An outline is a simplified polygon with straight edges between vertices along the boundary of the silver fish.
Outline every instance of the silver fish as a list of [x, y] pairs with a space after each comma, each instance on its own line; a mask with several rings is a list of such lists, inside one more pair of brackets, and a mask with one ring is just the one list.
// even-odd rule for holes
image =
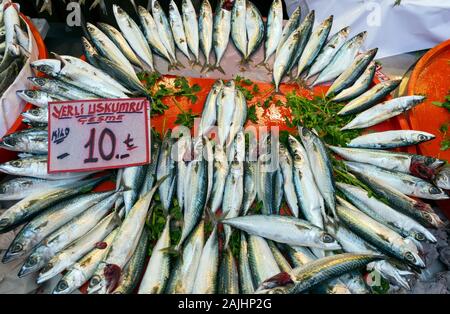
[[301, 210], [305, 218], [311, 223], [319, 228], [323, 228], [323, 219], [325, 212], [324, 200], [315, 182], [313, 172], [311, 168], [307, 153], [303, 147], [293, 136], [289, 136], [289, 142], [293, 155], [293, 176], [295, 191], [298, 201], [297, 205]]
[[191, 58], [190, 55], [183, 23], [182, 17], [176, 4], [173, 0], [170, 1], [169, 8], [169, 19], [172, 32], [176, 46], [178, 47], [188, 59], [190, 62]]
[[375, 48], [368, 51], [364, 53], [359, 54], [354, 60], [350, 66], [343, 72], [337, 78], [330, 87], [327, 92], [326, 96], [337, 94], [343, 90], [353, 85], [356, 81], [363, 73], [367, 67], [374, 58], [379, 48]]
[[149, 47], [145, 37], [141, 31], [138, 25], [132, 20], [128, 14], [117, 5], [113, 5], [113, 10], [116, 21], [122, 33], [134, 51], [150, 70], [154, 72], [153, 57], [150, 47]]
[[314, 169], [313, 173], [315, 181], [319, 190], [323, 197], [326, 205], [335, 216], [335, 195], [334, 180], [331, 162], [326, 148], [321, 139], [310, 130], [304, 127], [299, 127], [299, 134], [306, 151], [311, 168]]
[[216, 106], [218, 97], [224, 85], [223, 80], [217, 80], [212, 87], [207, 97], [204, 105], [200, 123], [199, 130], [199, 135], [207, 135], [210, 130], [215, 126], [217, 119], [217, 110]]
[[300, 23], [301, 13], [301, 8], [299, 5], [296, 10], [290, 15], [289, 19], [285, 25], [284, 25], [280, 41], [276, 50], [276, 54], [275, 55], [277, 56], [282, 46], [293, 31], [298, 27]]
[[136, 166], [134, 167], [128, 167], [123, 169], [123, 174], [122, 174], [120, 186], [124, 189], [123, 195], [126, 214], [128, 214], [131, 209], [137, 200], [139, 195], [140, 189], [144, 180], [145, 170], [144, 166]]
[[280, 42], [283, 31], [283, 8], [281, 0], [273, 0], [267, 19], [266, 32], [265, 48], [265, 52], [264, 63], [267, 64], [270, 57], [275, 53]]
[[434, 178], [434, 183], [439, 187], [443, 189], [450, 190], [450, 168], [449, 166], [445, 166], [437, 173], [435, 179]]
[[242, 215], [247, 215], [256, 198], [257, 192], [257, 169], [258, 165], [257, 162], [252, 160], [253, 156], [249, 149], [247, 152], [247, 156], [244, 162], [244, 192], [242, 204]]
[[68, 100], [69, 99], [61, 95], [58, 95], [38, 90], [19, 90], [15, 92], [19, 97], [26, 101], [38, 107], [43, 108], [47, 108], [49, 103], [49, 102], [60, 101]]
[[371, 133], [364, 135], [362, 135], [352, 140], [348, 144], [349, 147], [358, 148], [376, 148], [380, 149], [395, 148], [419, 144], [423, 142], [430, 141], [436, 137], [432, 134], [420, 131], [408, 130], [394, 130], [392, 131], [388, 131]]
[[264, 294], [297, 294], [314, 287], [318, 284], [333, 278], [338, 277], [343, 274], [363, 267], [371, 262], [383, 259], [383, 255], [343, 253], [319, 259], [308, 264], [306, 266], [293, 269], [291, 273], [282, 272], [268, 279], [258, 288], [257, 293]]
[[432, 180], [438, 171], [445, 163], [445, 161], [430, 157], [405, 153], [383, 150], [354, 148], [347, 148], [332, 146], [328, 146], [332, 151], [347, 160], [363, 163], [371, 164], [388, 170], [397, 171], [410, 174], [427, 180]]
[[153, 0], [151, 3], [151, 8], [154, 20], [157, 26], [159, 37], [169, 56], [172, 63], [176, 63], [176, 59], [175, 42], [171, 30], [169, 21], [164, 11], [157, 0]]
[[199, 65], [199, 34], [197, 14], [191, 0], [183, 0], [182, 5], [182, 15], [185, 32], [188, 46], [195, 58], [195, 62]]
[[[294, 217], [274, 215], [249, 215], [222, 220], [222, 223], [244, 231], [250, 234], [255, 235], [278, 242], [288, 244], [294, 246], [305, 246], [321, 248], [325, 250], [338, 250], [340, 247], [333, 237], [323, 231], [319, 228], [305, 221]], [[278, 230], [283, 230], [282, 234]]]
[[419, 241], [429, 240], [431, 242], [435, 243], [436, 239], [426, 228], [407, 216], [395, 210], [389, 206], [373, 197], [368, 197], [368, 192], [358, 187], [342, 183], [337, 183], [338, 187], [355, 206], [377, 221], [391, 228], [395, 231], [406, 237], [410, 236]]
[[229, 166], [227, 158], [223, 148], [217, 145], [215, 146], [214, 169], [214, 176], [212, 194], [211, 203], [210, 208], [212, 213], [214, 213], [222, 206], [222, 202], [224, 194], [225, 185], [229, 170]]
[[289, 208], [295, 217], [298, 217], [299, 211], [299, 206], [295, 190], [293, 174], [293, 161], [291, 156], [289, 152], [285, 146], [280, 144], [280, 167], [282, 172], [284, 183], [284, 192], [285, 198]]
[[366, 32], [362, 32], [349, 40], [339, 49], [330, 62], [321, 72], [316, 80], [314, 81], [313, 86], [326, 82], [333, 80], [346, 70], [351, 65], [368, 33]]
[[265, 30], [264, 23], [260, 12], [256, 6], [250, 1], [247, 1], [246, 8], [246, 27], [248, 43], [247, 44], [247, 48], [246, 52], [244, 56], [244, 62], [249, 61], [252, 54], [255, 53], [260, 46], [264, 38]]
[[376, 69], [376, 63], [372, 61], [363, 73], [355, 82], [353, 85], [343, 90], [331, 99], [336, 102], [342, 102], [346, 101], [351, 100], [359, 96], [368, 90], [373, 81], [375, 75]]
[[407, 111], [419, 104], [422, 103], [425, 98], [424, 96], [405, 96], [403, 97], [395, 98], [391, 100], [386, 101], [366, 110], [359, 114], [350, 122], [341, 129], [342, 130], [365, 128], [375, 125], [384, 121]]
[[128, 43], [121, 33], [114, 27], [108, 24], [99, 22], [97, 25], [111, 40], [120, 50], [131, 63], [143, 69], [142, 63], [136, 55]]
[[203, 0], [200, 9], [199, 22], [200, 42], [200, 46], [205, 57], [205, 63], [204, 68], [211, 68], [210, 55], [212, 50], [213, 42], [213, 14], [211, 6], [209, 0]]
[[29, 77], [28, 79], [34, 86], [38, 87], [44, 91], [49, 93], [58, 95], [59, 96], [66, 97], [73, 100], [84, 100], [95, 99], [99, 98], [99, 96], [81, 89], [75, 86], [58, 80], [40, 77]]
[[251, 271], [252, 271], [254, 286], [258, 287], [263, 281], [280, 272], [279, 267], [274, 257], [266, 240], [258, 236], [252, 235], [248, 235], [248, 254]]
[[218, 293], [223, 294], [239, 294], [239, 283], [238, 272], [234, 257], [230, 249], [231, 248], [226, 248], [222, 255], [222, 259], [219, 266], [218, 279]]
[[279, 267], [280, 271], [283, 271], [288, 272], [292, 270], [292, 268], [287, 260], [283, 255], [275, 242], [269, 240], [267, 243]]
[[[240, 90], [236, 90], [235, 95], [235, 99], [234, 103], [235, 107], [232, 120], [231, 122], [230, 131], [228, 136], [227, 143], [231, 143], [236, 138], [239, 133], [243, 128], [247, 118], [247, 103], [244, 95]], [[245, 137], [244, 139], [243, 135], [241, 139], [245, 141]], [[242, 161], [245, 158], [241, 158]]]
[[156, 176], [157, 180], [161, 180], [163, 177], [168, 176], [167, 180], [162, 183], [159, 188], [159, 193], [162, 204], [165, 211], [168, 212], [171, 207], [173, 196], [175, 192], [176, 182], [176, 164], [174, 159], [172, 159], [172, 148], [174, 144], [174, 140], [171, 135], [171, 131], [168, 131], [165, 136], [162, 143], [158, 160], [158, 164], [156, 172]]
[[112, 192], [104, 192], [102, 193], [95, 193], [78, 196], [60, 202], [52, 206], [29, 222], [16, 236], [8, 248], [3, 257], [2, 262], [5, 263], [12, 261], [22, 256], [28, 252], [49, 235], [68, 222], [76, 216], [86, 210], [90, 207], [104, 200], [104, 199], [112, 194]]
[[224, 6], [220, 7], [218, 12], [216, 12], [214, 16], [213, 35], [213, 45], [215, 53], [216, 58], [215, 69], [216, 69], [225, 74], [224, 70], [220, 65], [222, 59], [228, 46], [231, 30], [231, 10]]
[[254, 287], [251, 268], [250, 267], [249, 256], [248, 245], [245, 233], [241, 231], [240, 237], [240, 241], [239, 262], [238, 266], [239, 272], [239, 281], [240, 285], [241, 293], [246, 294], [250, 294], [254, 293], [255, 288]]
[[407, 195], [417, 197], [424, 199], [431, 199], [435, 200], [444, 199], [448, 199], [449, 197], [445, 191], [424, 180], [411, 175], [384, 169], [372, 165], [353, 162], [347, 162], [344, 163], [349, 171], [356, 173], [362, 173], [368, 175], [384, 184], [393, 188]]
[[235, 46], [240, 53], [245, 58], [247, 51], [247, 47], [248, 39], [247, 41], [246, 22], [246, 11], [247, 13], [246, 4], [246, 0], [235, 0], [233, 6], [231, 20], [231, 37]]
[[383, 99], [399, 86], [402, 80], [390, 80], [379, 83], [367, 91], [351, 101], [342, 108], [338, 113], [338, 115], [344, 115], [362, 112], [363, 111], [373, 106]]
[[[159, 294], [163, 293], [169, 277], [170, 257], [167, 252], [162, 250], [169, 248], [170, 244], [170, 217], [169, 215], [162, 233], [155, 246], [153, 247], [151, 256], [145, 272], [139, 287], [138, 294]], [[158, 271], [154, 272], [156, 268]]]
[[292, 60], [290, 62], [287, 72], [290, 73], [294, 67], [299, 61], [310, 38], [312, 31], [315, 18], [315, 11], [313, 10], [312, 9], [304, 19], [299, 27], [302, 29], [301, 36], [299, 42]]
[[216, 286], [218, 274], [219, 260], [219, 243], [218, 238], [217, 227], [215, 227], [209, 237], [202, 251], [195, 278], [191, 293], [196, 294], [212, 294], [216, 293]]
[[333, 15], [322, 22], [312, 33], [299, 60], [298, 64], [297, 73], [297, 78], [307, 69], [311, 66], [321, 51], [325, 44], [331, 29], [333, 21]]
[[48, 150], [48, 130], [41, 128], [30, 128], [32, 129], [27, 129], [6, 135], [1, 139], [0, 143], [0, 147], [7, 150], [26, 153], [33, 154], [47, 154]]
[[46, 108], [33, 108], [22, 113], [23, 121], [26, 123], [32, 123], [30, 124], [36, 123], [42, 125], [48, 124], [48, 109]]
[[189, 134], [182, 134], [178, 141], [173, 145], [172, 152], [172, 159], [176, 161], [177, 169], [177, 176], [176, 191], [178, 203], [180, 208], [183, 213], [184, 209], [184, 185], [186, 181], [187, 169], [187, 163], [191, 158], [191, 153], [192, 140]]
[[235, 98], [236, 95], [235, 82], [232, 80], [227, 83], [224, 86], [217, 96], [217, 117], [218, 133], [219, 145], [223, 146], [227, 140], [230, 133], [232, 121], [236, 107]]

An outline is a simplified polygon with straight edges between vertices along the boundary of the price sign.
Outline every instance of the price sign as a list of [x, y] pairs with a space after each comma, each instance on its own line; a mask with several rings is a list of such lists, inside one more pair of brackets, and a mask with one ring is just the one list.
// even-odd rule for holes
[[127, 99], [102, 99], [79, 101], [66, 101], [49, 103], [49, 123], [48, 128], [49, 140], [48, 155], [48, 173], [90, 171], [142, 165], [150, 162], [150, 138], [149, 134], [150, 126], [149, 112], [150, 108], [148, 101], [144, 98], [131, 98]]

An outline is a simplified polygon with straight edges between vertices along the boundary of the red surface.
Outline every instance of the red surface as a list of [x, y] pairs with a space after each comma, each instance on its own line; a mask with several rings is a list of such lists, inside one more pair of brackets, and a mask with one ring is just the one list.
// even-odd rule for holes
[[424, 103], [412, 109], [408, 116], [409, 121], [412, 129], [424, 131], [436, 135], [436, 139], [419, 145], [419, 151], [424, 155], [431, 156], [450, 161], [450, 150], [440, 151], [440, 144], [443, 138], [442, 133], [438, 131], [439, 127], [445, 123], [450, 123], [450, 114], [448, 110], [432, 104], [434, 102], [444, 102], [445, 96], [450, 92], [450, 40], [444, 42], [427, 52], [417, 64], [411, 76], [408, 87], [408, 95], [421, 94], [427, 97]]

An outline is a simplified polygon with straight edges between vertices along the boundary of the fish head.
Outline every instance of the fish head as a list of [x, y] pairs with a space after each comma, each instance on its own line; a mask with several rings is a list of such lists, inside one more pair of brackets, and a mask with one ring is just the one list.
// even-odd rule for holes
[[406, 249], [402, 252], [402, 253], [404, 260], [408, 263], [412, 265], [420, 268], [424, 268], [426, 267], [425, 263], [422, 259], [417, 252], [413, 252], [412, 250]]
[[289, 273], [285, 272], [282, 272], [262, 282], [255, 292], [258, 294], [285, 294], [289, 293], [294, 286], [294, 281]]
[[445, 161], [438, 159], [430, 157], [418, 155], [414, 155], [411, 159], [409, 170], [412, 175], [428, 180], [430, 180], [434, 178], [440, 167], [442, 167], [445, 163]]
[[8, 148], [12, 148], [16, 147], [19, 143], [20, 141], [19, 137], [18, 137], [13, 134], [7, 136], [5, 136], [0, 143], [0, 147]]
[[327, 250], [337, 250], [341, 249], [341, 246], [335, 238], [330, 234], [326, 232], [322, 231], [323, 232], [319, 232], [318, 236], [315, 237], [315, 241], [319, 247], [323, 248]]
[[212, 88], [214, 93], [217, 94], [221, 91], [224, 85], [224, 82], [220, 79], [218, 80], [213, 84]]
[[42, 267], [44, 266], [45, 262], [43, 255], [40, 254], [36, 252], [33, 252], [27, 259], [20, 270], [18, 274], [19, 277], [23, 277], [29, 274], [37, 271]]
[[46, 87], [44, 86], [48, 83], [48, 79], [39, 77], [29, 77], [28, 80], [32, 82], [32, 83], [38, 87]]
[[16, 91], [16, 93], [18, 96], [28, 102], [31, 102], [39, 98], [39, 94], [38, 91], [32, 90], [20, 90]]
[[31, 67], [37, 71], [44, 73], [48, 75], [54, 75], [58, 74], [61, 70], [62, 68], [62, 64], [60, 60], [54, 59], [45, 59], [41, 60], [38, 60], [31, 63]]
[[106, 294], [107, 292], [107, 280], [104, 273], [105, 273], [105, 269], [107, 265], [105, 262], [101, 262], [98, 267], [95, 273], [90, 280], [88, 285], [88, 289], [87, 290], [88, 294]]
[[[15, 239], [8, 248], [4, 255], [2, 259], [2, 263], [7, 263], [14, 260], [23, 255], [24, 255], [28, 248], [29, 248], [25, 240], [18, 237], [16, 241]], [[1, 222], [2, 220], [0, 218], [0, 230], [1, 228]]]
[[58, 273], [55, 268], [55, 266], [59, 261], [57, 258], [55, 259], [53, 259], [46, 264], [45, 265], [41, 270], [37, 279], [37, 283], [40, 284], [52, 278], [58, 274]]
[[[12, 171], [16, 171], [26, 167], [26, 166], [25, 162], [21, 159], [16, 159], [18, 160], [14, 160], [1, 164], [0, 165], [0, 172], [2, 171], [8, 173]], [[1, 228], [1, 224], [0, 222], [0, 226]]]
[[413, 139], [414, 140], [420, 143], [423, 142], [431, 140], [435, 138], [435, 135], [429, 133], [423, 132], [419, 132], [421, 133], [414, 134], [412, 135]]
[[[55, 294], [68, 294], [75, 290], [77, 286], [74, 280], [74, 277], [72, 276], [67, 275], [62, 278], [57, 284], [54, 289], [52, 293]], [[68, 274], [72, 274], [73, 270], [72, 271]]]
[[442, 228], [446, 226], [446, 223], [436, 214], [434, 212], [422, 211], [421, 213], [422, 217], [427, 220], [429, 224], [436, 228]]
[[85, 52], [86, 53], [93, 56], [98, 54], [96, 50], [89, 41], [84, 37], [81, 38], [82, 42], [83, 48]]

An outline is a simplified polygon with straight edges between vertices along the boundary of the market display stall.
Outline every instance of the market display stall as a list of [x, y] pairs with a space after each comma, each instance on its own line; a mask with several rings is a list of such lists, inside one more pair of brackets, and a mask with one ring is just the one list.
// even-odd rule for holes
[[[424, 103], [445, 96], [433, 85], [434, 94], [420, 88], [420, 79], [433, 58], [425, 56], [410, 84], [409, 96], [391, 97], [401, 80], [380, 80], [374, 60], [378, 49], [360, 51], [367, 33], [354, 34], [346, 27], [332, 34], [333, 17], [317, 21], [313, 10], [303, 18], [299, 8], [284, 22], [281, 1], [275, 0], [266, 20], [250, 1], [222, 1], [214, 11], [207, 0], [197, 9], [187, 0], [178, 8], [172, 0], [167, 15], [157, 1], [152, 1], [150, 10], [137, 6], [138, 20], [134, 20], [120, 6], [113, 6], [117, 27], [102, 23], [86, 25], [86, 37], [81, 38], [86, 55], [81, 58], [55, 55], [52, 60], [44, 57], [30, 64], [39, 76], [28, 78], [34, 88], [18, 92], [18, 96], [30, 103], [13, 129], [3, 138], [1, 146], [19, 154], [0, 165], [0, 171], [10, 175], [0, 186], [0, 200], [15, 201], [0, 215], [0, 233], [14, 231], [14, 237], [2, 258], [4, 265], [14, 263], [19, 277], [42, 285], [46, 291], [61, 294], [80, 290], [89, 293], [303, 293], [379, 293], [407, 291], [436, 266], [436, 256], [449, 247], [445, 227], [448, 222], [449, 188], [448, 156], [446, 150], [430, 150], [428, 142], [445, 141], [446, 132], [438, 136], [436, 125], [424, 129], [416, 120], [434, 104]], [[151, 162], [147, 165], [100, 172], [48, 172], [48, 151], [52, 102], [60, 103], [125, 99], [138, 96], [148, 97], [151, 117]], [[439, 123], [449, 122], [449, 111], [441, 103]], [[81, 119], [83, 113], [68, 114], [67, 118]], [[113, 115], [104, 105], [102, 115]]]

